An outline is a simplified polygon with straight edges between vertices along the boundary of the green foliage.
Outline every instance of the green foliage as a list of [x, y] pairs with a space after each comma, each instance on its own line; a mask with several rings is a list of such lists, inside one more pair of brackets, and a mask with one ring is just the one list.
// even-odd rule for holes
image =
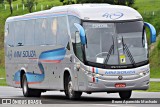
[[4, 3], [4, 0], [0, 0], [0, 4]]
[[77, 3], [107, 3], [114, 4], [114, 0], [77, 0]]
[[150, 82], [150, 86], [148, 90], [146, 91], [149, 92], [160, 92], [160, 82]]
[[158, 37], [157, 40], [157, 42], [155, 43], [153, 51], [150, 53], [150, 64], [151, 70], [150, 73], [151, 71], [150, 75], [151, 73], [150, 77], [153, 78], [160, 78], [160, 37]]
[[75, 4], [75, 1], [73, 0], [58, 0], [64, 4], [62, 5], [74, 4]]
[[[5, 80], [6, 75], [4, 67], [0, 67], [0, 86], [6, 86], [7, 85], [6, 82], [6, 78]], [[4, 78], [4, 79], [3, 80], [3, 78]]]
[[137, 9], [141, 14], [145, 22], [149, 22], [150, 23], [156, 28], [157, 34], [157, 36], [160, 32], [160, 19], [159, 21], [160, 13], [160, 8], [159, 3], [160, 5], [160, 0], [136, 0], [134, 6], [139, 8]]
[[8, 4], [9, 3], [11, 15], [13, 13], [12, 0], [7, 0]]
[[132, 6], [134, 4], [134, 0], [77, 0], [77, 3], [107, 3], [112, 4], [123, 5]]
[[23, 0], [22, 2], [24, 3], [30, 13], [32, 12], [32, 10], [33, 6], [38, 4], [38, 0]]
[[149, 85], [149, 89], [145, 91], [141, 90], [136, 90], [139, 92], [160, 92], [160, 82], [150, 82]]

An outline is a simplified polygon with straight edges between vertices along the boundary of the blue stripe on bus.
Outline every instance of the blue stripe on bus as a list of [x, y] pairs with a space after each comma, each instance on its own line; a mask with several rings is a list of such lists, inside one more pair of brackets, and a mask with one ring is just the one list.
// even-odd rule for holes
[[[27, 82], [29, 83], [33, 83], [33, 84], [42, 82], [43, 81], [45, 77], [45, 73], [44, 68], [41, 62], [41, 60], [52, 60], [50, 61], [55, 60], [55, 61], [59, 60], [60, 61], [64, 59], [66, 53], [66, 49], [64, 48], [58, 48], [60, 49], [51, 50], [43, 52], [40, 54], [39, 59], [40, 61], [38, 62], [38, 66], [41, 72], [40, 74], [36, 73], [26, 72]], [[20, 80], [20, 71], [17, 71], [14, 76], [14, 81], [18, 83], [22, 82]]]
[[39, 58], [41, 60], [55, 60], [58, 61], [56, 60], [60, 61], [64, 59], [66, 53], [66, 49], [64, 48], [61, 48], [57, 49], [48, 51], [42, 52]]
[[19, 82], [20, 82], [20, 71], [17, 71], [14, 76], [14, 81]]
[[98, 68], [96, 68], [96, 72], [94, 73], [98, 74]]
[[97, 84], [99, 80], [98, 81], [98, 77], [95, 78], [96, 82]]
[[28, 72], [26, 73], [27, 81], [28, 82], [42, 82], [44, 79], [44, 74], [40, 74], [34, 73], [35, 74]]

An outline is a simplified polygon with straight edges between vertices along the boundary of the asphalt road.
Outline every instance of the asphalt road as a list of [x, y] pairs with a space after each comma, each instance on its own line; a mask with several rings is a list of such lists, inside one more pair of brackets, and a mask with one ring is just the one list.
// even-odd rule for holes
[[[89, 94], [83, 93], [81, 99], [75, 101], [71, 100], [68, 100], [65, 96], [63, 92], [55, 91], [49, 91], [41, 94], [43, 95], [39, 98], [27, 98], [23, 97], [22, 90], [18, 88], [8, 87], [0, 87], [0, 98], [19, 98], [23, 100], [27, 99], [28, 100], [32, 99], [37, 100], [42, 100], [44, 103], [49, 104], [55, 104], [53, 105], [47, 105], [47, 107], [53, 106], [58, 107], [58, 106], [61, 107], [65, 106], [66, 107], [79, 107], [83, 106], [88, 107], [102, 107], [100, 106], [107, 107], [138, 107], [136, 106], [141, 107], [151, 107], [152, 105], [155, 106], [159, 107], [160, 105], [160, 104], [116, 104], [111, 102], [117, 101], [121, 101], [118, 94], [116, 93], [109, 94], [105, 93], [97, 93]], [[144, 100], [149, 100], [146, 98], [151, 98], [151, 102], [152, 101], [157, 97], [160, 102], [160, 92], [133, 92], [130, 100], [128, 101], [134, 101], [139, 100], [137, 101]], [[24, 107], [28, 107], [28, 105], [12, 105], [12, 107], [17, 107], [19, 106]], [[6, 107], [10, 105], [8, 105], [0, 105], [0, 107]], [[44, 105], [37, 105], [40, 107], [44, 107]], [[36, 106], [34, 105], [29, 105], [32, 106]]]

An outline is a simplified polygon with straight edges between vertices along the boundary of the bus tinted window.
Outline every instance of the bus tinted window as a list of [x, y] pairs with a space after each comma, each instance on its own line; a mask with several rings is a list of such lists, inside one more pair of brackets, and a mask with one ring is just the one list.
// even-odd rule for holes
[[25, 21], [18, 21], [20, 22], [16, 21], [18, 22], [14, 22], [15, 26], [15, 46], [20, 46], [24, 45], [24, 35], [25, 25]]
[[67, 18], [65, 17], [58, 17], [57, 20], [58, 18], [58, 23], [57, 36], [57, 43], [58, 45], [62, 45], [66, 47], [68, 42], [68, 38], [69, 40], [68, 35], [67, 22]]
[[26, 20], [25, 33], [25, 45], [34, 45], [34, 32], [35, 20], [28, 20], [27, 22]]
[[49, 45], [56, 45], [56, 41], [57, 27], [57, 18], [56, 17], [52, 17], [47, 19], [48, 24], [48, 28], [46, 30], [46, 44]]
[[7, 40], [7, 45], [12, 46], [13, 48], [14, 44], [14, 36], [15, 32], [14, 27], [15, 29], [14, 24], [14, 22], [10, 22], [9, 24], [8, 33], [7, 39], [6, 42]]
[[136, 32], [142, 32], [143, 26], [143, 22], [142, 21], [139, 21], [135, 22], [128, 22], [120, 23], [116, 23], [117, 34], [118, 33], [123, 33]]
[[45, 43], [45, 38], [47, 26], [47, 20], [45, 19], [38, 19], [36, 20], [35, 29], [35, 45], [44, 45]]

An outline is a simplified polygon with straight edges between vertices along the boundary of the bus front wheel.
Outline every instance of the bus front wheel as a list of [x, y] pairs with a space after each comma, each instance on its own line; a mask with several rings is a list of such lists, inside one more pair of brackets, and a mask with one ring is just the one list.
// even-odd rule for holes
[[41, 95], [41, 91], [39, 90], [34, 89], [30, 89], [28, 86], [27, 78], [25, 74], [24, 74], [22, 78], [22, 87], [23, 95], [26, 97], [40, 97]]
[[120, 91], [119, 94], [120, 98], [123, 99], [127, 100], [128, 99], [131, 97], [132, 91]]
[[73, 85], [70, 75], [68, 78], [66, 87], [65, 92], [66, 96], [70, 99], [77, 99], [81, 97], [82, 93], [83, 92], [74, 91], [73, 89]]

